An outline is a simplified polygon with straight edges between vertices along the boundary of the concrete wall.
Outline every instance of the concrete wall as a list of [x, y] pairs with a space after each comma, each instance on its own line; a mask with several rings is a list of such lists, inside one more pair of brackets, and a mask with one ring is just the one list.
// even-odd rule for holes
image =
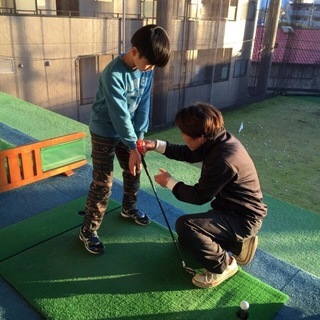
[[[75, 119], [77, 118], [78, 102], [76, 76], [75, 63], [78, 56], [93, 55], [100, 53], [119, 53], [119, 21], [107, 19], [77, 18], [26, 16], [0, 16], [0, 23], [4, 37], [0, 38], [1, 57], [13, 57], [13, 73], [0, 74], [0, 90], [22, 99]], [[45, 66], [47, 61], [50, 66]], [[18, 67], [22, 64], [23, 68]]]
[[[0, 62], [5, 61], [12, 64], [12, 72], [6, 73], [0, 73], [0, 90], [6, 93], [77, 120], [85, 119], [90, 111], [90, 106], [80, 105], [78, 58], [86, 56], [106, 55], [117, 54], [121, 51], [121, 20], [114, 18], [106, 18], [22, 15], [0, 15], [1, 34], [0, 41]], [[246, 37], [252, 38], [254, 24], [241, 19], [234, 21], [211, 21], [173, 20], [173, 33], [171, 37], [172, 51], [183, 52], [187, 50], [200, 50], [233, 47], [233, 53], [229, 81], [193, 86], [169, 87], [168, 98], [169, 107], [166, 116], [166, 123], [171, 123], [177, 110], [198, 100], [209, 102], [221, 108], [245, 102], [247, 95], [247, 85], [248, 77], [233, 78], [234, 61], [239, 58], [250, 59], [252, 42], [244, 42]], [[146, 23], [146, 20], [126, 18], [126, 49], [130, 48], [130, 39], [133, 32]], [[181, 67], [177, 77], [183, 79], [187, 70], [195, 61], [180, 60]], [[138, 13], [138, 7], [125, 9]], [[90, 9], [79, 2], [83, 11]], [[239, 5], [238, 15], [240, 15], [242, 6]]]

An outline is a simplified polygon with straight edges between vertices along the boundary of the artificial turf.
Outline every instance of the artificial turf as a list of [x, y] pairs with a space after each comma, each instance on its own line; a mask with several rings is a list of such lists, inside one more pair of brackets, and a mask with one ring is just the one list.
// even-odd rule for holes
[[[53, 237], [48, 234], [48, 240], [40, 242], [27, 250], [23, 248], [22, 252], [0, 262], [0, 274], [32, 305], [47, 319], [153, 319], [235, 319], [241, 300], [247, 300], [250, 304], [250, 319], [272, 319], [277, 311], [287, 299], [286, 295], [257, 279], [240, 269], [237, 274], [216, 288], [204, 290], [194, 287], [191, 281], [192, 276], [184, 271], [167, 229], [154, 222], [146, 227], [137, 226], [133, 221], [120, 218], [120, 208], [112, 210], [105, 218], [99, 234], [106, 246], [106, 253], [100, 257], [87, 253], [78, 238], [79, 227], [67, 230], [61, 223], [61, 216], [76, 214], [75, 209], [83, 205], [82, 199], [58, 208], [56, 212], [38, 216], [32, 219], [39, 219], [39, 226], [56, 223], [62, 230]], [[27, 220], [16, 225], [21, 231], [29, 233], [28, 228], [35, 232], [35, 220], [31, 223]], [[182, 251], [187, 265], [196, 266], [194, 261], [187, 252]], [[8, 233], [7, 240], [12, 241]], [[12, 234], [13, 239], [17, 236]]]

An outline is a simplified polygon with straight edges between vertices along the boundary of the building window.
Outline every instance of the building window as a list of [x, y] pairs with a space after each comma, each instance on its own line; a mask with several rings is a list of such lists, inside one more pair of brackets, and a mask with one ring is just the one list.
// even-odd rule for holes
[[169, 79], [170, 83], [169, 88], [177, 89], [178, 88], [183, 87], [184, 80], [181, 76], [182, 61], [184, 61], [182, 57], [182, 51], [173, 51], [172, 53], [171, 51], [170, 62], [170, 75]]
[[214, 50], [210, 49], [207, 49], [203, 50], [197, 50], [197, 54], [194, 60], [192, 73], [191, 84], [193, 86], [206, 84], [210, 84], [212, 82], [213, 66], [214, 65], [213, 60], [214, 54]]
[[214, 61], [215, 57], [215, 49], [205, 49], [201, 50], [197, 50], [177, 51], [171, 53], [170, 62], [170, 74], [169, 79], [170, 83], [169, 87], [175, 89], [179, 88], [183, 88], [193, 86], [198, 86], [212, 83], [214, 67], [215, 63]]
[[247, 70], [248, 60], [247, 60], [241, 59], [243, 60], [239, 60], [235, 61], [234, 72], [234, 78], [236, 78], [246, 76]]
[[236, 20], [238, 4], [238, 0], [230, 0], [228, 11], [228, 20], [233, 21], [235, 21]]
[[211, 84], [213, 75], [214, 65], [215, 49], [205, 49], [203, 50], [188, 50], [184, 52], [180, 51], [172, 52], [170, 60], [170, 86], [175, 89], [176, 88], [183, 88], [193, 86], [198, 86], [206, 84]]
[[[201, 14], [203, 18], [205, 18], [212, 19], [210, 18], [216, 19], [220, 17], [221, 18], [227, 18], [228, 14], [229, 4], [229, 0], [223, 0], [219, 1], [211, 0], [204, 0], [200, 3], [202, 4], [201, 10]], [[221, 13], [220, 11], [221, 8]]]
[[188, 3], [188, 17], [191, 19], [196, 19], [198, 18], [210, 20], [215, 19], [221, 19], [232, 20], [232, 21], [236, 20], [236, 16], [238, 5], [238, 0], [222, 0], [218, 1], [214, 0], [190, 0]]
[[248, 5], [247, 12], [246, 16], [243, 18], [250, 21], [254, 21], [254, 20], [256, 17], [257, 6], [257, 2], [253, 1], [249, 1]]
[[15, 0], [15, 4], [17, 13], [24, 14], [36, 14], [37, 10], [37, 4], [35, 0]]
[[78, 77], [79, 81], [80, 105], [84, 105], [93, 103], [98, 86], [99, 80], [100, 75], [106, 66], [114, 57], [113, 55], [100, 55], [98, 56], [89, 56], [79, 57], [79, 66], [78, 71], [79, 69]]
[[214, 83], [219, 82], [228, 81], [229, 79], [230, 67], [231, 63], [232, 49], [230, 48], [219, 48], [221, 49], [217, 49], [217, 57], [215, 66], [214, 77]]
[[14, 73], [13, 63], [13, 59], [0, 59], [0, 74]]
[[144, 0], [146, 1], [141, 1], [141, 8], [142, 16], [145, 18], [155, 18], [156, 16], [156, 2], [155, 2], [152, 0]]

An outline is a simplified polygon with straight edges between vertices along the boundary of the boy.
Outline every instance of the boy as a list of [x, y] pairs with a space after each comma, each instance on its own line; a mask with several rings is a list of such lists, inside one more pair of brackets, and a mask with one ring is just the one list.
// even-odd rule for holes
[[150, 95], [154, 66], [163, 67], [168, 63], [170, 55], [170, 44], [168, 36], [164, 29], [156, 25], [146, 25], [135, 32], [131, 40], [131, 49], [126, 53], [119, 56], [109, 63], [102, 73], [99, 81], [99, 85], [92, 111], [89, 124], [92, 144], [93, 177], [85, 206], [85, 216], [83, 225], [80, 230], [79, 238], [84, 244], [87, 251], [93, 254], [104, 254], [104, 246], [97, 233], [103, 220], [110, 196], [113, 179], [113, 162], [116, 155], [123, 172], [123, 195], [121, 217], [130, 218], [140, 225], [147, 225], [151, 222], [148, 216], [137, 209], [137, 195], [140, 184], [141, 158], [136, 146], [137, 139], [142, 139], [148, 128], [149, 121]]
[[[188, 185], [176, 180], [164, 169], [160, 169], [160, 174], [155, 176], [155, 180], [158, 184], [171, 190], [178, 200], [198, 205], [204, 204], [211, 201], [211, 209], [207, 212], [180, 216], [176, 222], [176, 227], [179, 243], [189, 249], [204, 269], [193, 277], [193, 284], [202, 288], [210, 288], [218, 285], [235, 274], [238, 269], [237, 263], [243, 265], [249, 263], [254, 255], [258, 242], [257, 234], [267, 213], [267, 207], [263, 202], [259, 179], [253, 162], [242, 144], [224, 128], [224, 122], [221, 112], [213, 106], [204, 103], [200, 103], [178, 111], [175, 121], [181, 132], [185, 145], [176, 145], [161, 141], [145, 141], [145, 150], [154, 150], [164, 155], [168, 158], [191, 163], [202, 162], [202, 167], [199, 179], [194, 185]], [[229, 256], [228, 252], [232, 252], [235, 256]]]

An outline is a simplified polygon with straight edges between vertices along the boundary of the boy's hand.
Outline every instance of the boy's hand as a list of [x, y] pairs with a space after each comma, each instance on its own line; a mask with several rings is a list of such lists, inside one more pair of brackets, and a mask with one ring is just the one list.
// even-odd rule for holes
[[159, 169], [160, 173], [160, 174], [154, 176], [155, 181], [161, 186], [165, 188], [171, 176], [170, 173], [165, 170], [161, 168]]
[[138, 149], [132, 149], [131, 151], [130, 149], [129, 164], [129, 169], [131, 174], [135, 176], [137, 171], [141, 171], [142, 170], [141, 157], [140, 153], [139, 153]]

